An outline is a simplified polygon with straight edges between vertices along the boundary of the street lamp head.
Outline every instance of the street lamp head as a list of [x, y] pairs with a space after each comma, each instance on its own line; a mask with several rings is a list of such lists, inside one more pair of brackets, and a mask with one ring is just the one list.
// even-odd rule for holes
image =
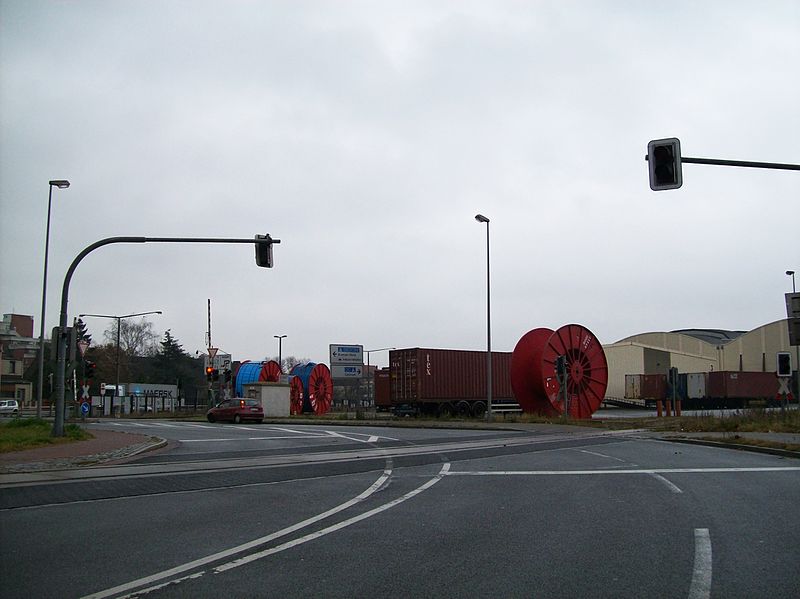
[[789, 276], [793, 276], [795, 273], [795, 271], [791, 270], [787, 270], [785, 274]]
[[71, 183], [67, 180], [52, 180], [48, 182], [50, 186], [55, 186], [61, 189], [64, 189], [69, 187]]
[[490, 221], [488, 218], [481, 214], [477, 214], [475, 217], [475, 220], [482, 223], [489, 223]]

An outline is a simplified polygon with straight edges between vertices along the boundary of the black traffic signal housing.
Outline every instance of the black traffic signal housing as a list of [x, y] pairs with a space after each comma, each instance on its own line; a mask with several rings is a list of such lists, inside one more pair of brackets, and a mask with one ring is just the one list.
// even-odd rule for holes
[[273, 240], [269, 234], [265, 235], [256, 235], [255, 239], [260, 241], [255, 244], [255, 254], [256, 264], [260, 267], [273, 268], [273, 261], [272, 244], [277, 240]]
[[791, 377], [792, 372], [791, 365], [791, 354], [788, 352], [777, 352], [777, 370], [776, 374], [780, 377]]
[[232, 378], [232, 374], [230, 370], [228, 369], [227, 368], [224, 372], [224, 380], [227, 384], [228, 383], [230, 382]]
[[95, 376], [96, 367], [96, 363], [92, 361], [86, 360], [84, 364], [84, 374], [85, 374], [84, 378], [89, 379], [93, 379]]
[[205, 369], [207, 381], [212, 381], [213, 374], [215, 369], [211, 366], [207, 366]]
[[219, 379], [219, 370], [217, 369], [213, 369], [212, 377], [213, 381], [218, 381]]
[[682, 187], [682, 172], [680, 142], [678, 137], [649, 141], [647, 154], [650, 188], [654, 191], [676, 189]]

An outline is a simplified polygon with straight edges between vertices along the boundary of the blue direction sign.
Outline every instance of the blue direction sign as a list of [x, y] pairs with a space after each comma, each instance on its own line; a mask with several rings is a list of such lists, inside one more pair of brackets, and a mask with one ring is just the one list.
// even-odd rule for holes
[[363, 365], [363, 345], [352, 345], [330, 344], [330, 361], [331, 365]]
[[80, 406], [80, 408], [81, 412], [84, 416], [88, 414], [90, 410], [90, 406], [89, 402], [82, 402]]
[[362, 365], [349, 366], [343, 365], [331, 365], [331, 376], [333, 379], [352, 378], [362, 378], [363, 370]]

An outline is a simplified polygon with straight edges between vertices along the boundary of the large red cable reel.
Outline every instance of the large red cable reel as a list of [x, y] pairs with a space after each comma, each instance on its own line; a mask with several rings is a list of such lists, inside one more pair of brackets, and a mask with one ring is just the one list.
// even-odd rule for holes
[[332, 379], [329, 368], [323, 364], [317, 364], [311, 371], [308, 381], [308, 386], [309, 400], [313, 410], [316, 415], [322, 415], [329, 412], [333, 398], [333, 388]]
[[271, 360], [263, 363], [262, 368], [259, 374], [259, 381], [264, 382], [280, 382], [280, 377], [283, 373], [281, 367], [277, 361]]
[[292, 376], [290, 379], [290, 415], [296, 415], [303, 413], [304, 391], [302, 381], [298, 376]]
[[567, 375], [567, 392], [569, 399], [569, 416], [578, 419], [589, 418], [601, 405], [608, 382], [608, 370], [607, 361], [601, 345], [593, 333], [581, 325], [568, 324], [555, 331], [545, 328], [532, 329], [521, 338], [513, 351], [511, 365], [511, 385], [515, 397], [524, 412], [555, 416], [564, 414], [564, 404], [563, 393], [556, 374], [556, 359], [561, 355], [565, 356]]

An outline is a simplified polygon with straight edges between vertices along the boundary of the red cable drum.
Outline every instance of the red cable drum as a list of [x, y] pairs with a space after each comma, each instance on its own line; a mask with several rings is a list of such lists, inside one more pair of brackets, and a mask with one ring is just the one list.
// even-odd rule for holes
[[563, 393], [557, 380], [555, 365], [558, 356], [565, 355], [567, 375], [567, 392], [569, 399], [569, 416], [576, 418], [589, 418], [601, 405], [608, 382], [608, 366], [601, 344], [591, 331], [580, 325], [570, 323], [553, 332], [548, 329], [534, 329], [521, 338], [512, 355], [511, 380], [515, 396], [524, 412], [536, 412], [548, 415], [559, 415], [564, 413]]
[[259, 381], [266, 382], [280, 382], [280, 377], [283, 373], [279, 364], [275, 360], [271, 360], [263, 363], [259, 377]]
[[290, 379], [290, 414], [295, 415], [302, 414], [303, 408], [304, 393], [303, 384], [300, 378], [296, 376], [292, 376]]
[[333, 397], [333, 388], [331, 375], [328, 367], [323, 364], [317, 364], [311, 371], [308, 381], [308, 387], [309, 399], [313, 410], [316, 415], [321, 415], [329, 412]]

